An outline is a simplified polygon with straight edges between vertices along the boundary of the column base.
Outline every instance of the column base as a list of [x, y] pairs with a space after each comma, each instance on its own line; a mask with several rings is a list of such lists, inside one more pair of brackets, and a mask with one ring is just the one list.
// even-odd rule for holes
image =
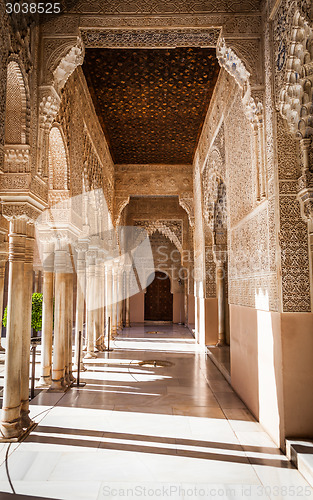
[[[80, 367], [80, 372], [85, 371], [87, 371], [87, 369], [83, 363], [84, 362], [81, 362]], [[73, 372], [77, 372], [78, 371], [78, 367], [75, 363], [73, 366]]]
[[69, 387], [72, 383], [72, 379], [71, 381], [70, 374], [68, 373], [66, 373], [64, 379], [64, 385], [67, 385]]
[[98, 351], [103, 352], [103, 342], [99, 342], [101, 343], [96, 344], [96, 349], [97, 347]]
[[59, 379], [61, 380], [52, 380], [52, 383], [49, 389], [48, 388], [48, 392], [66, 392], [68, 388], [66, 384], [64, 383], [64, 379]]
[[36, 388], [48, 388], [50, 387], [52, 383], [52, 379], [51, 376], [47, 377], [45, 377], [41, 376], [39, 381], [37, 385], [36, 383]]
[[126, 322], [125, 327], [127, 328], [131, 327], [130, 322]]
[[226, 345], [226, 342], [224, 340], [220, 340], [216, 343], [216, 347], [222, 347]]
[[24, 440], [36, 427], [38, 425], [36, 422], [32, 422], [32, 424], [27, 428], [21, 429], [21, 433], [17, 436], [7, 437], [3, 434], [3, 423], [1, 426], [0, 442], [5, 443], [19, 442]]
[[34, 423], [29, 416], [29, 410], [26, 410], [21, 412], [21, 424], [23, 428], [27, 428], [27, 429], [31, 427]]
[[95, 353], [91, 352], [87, 352], [87, 353], [84, 357], [84, 359], [88, 359], [97, 358], [97, 355]]

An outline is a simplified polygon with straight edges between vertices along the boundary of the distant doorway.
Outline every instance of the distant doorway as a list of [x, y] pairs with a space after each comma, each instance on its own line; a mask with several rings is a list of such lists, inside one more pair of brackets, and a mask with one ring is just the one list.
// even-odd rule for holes
[[171, 285], [169, 277], [164, 273], [157, 271], [155, 273], [155, 277], [152, 283], [148, 287], [145, 294], [145, 313], [144, 318], [148, 321], [173, 321], [173, 296], [171, 292]]

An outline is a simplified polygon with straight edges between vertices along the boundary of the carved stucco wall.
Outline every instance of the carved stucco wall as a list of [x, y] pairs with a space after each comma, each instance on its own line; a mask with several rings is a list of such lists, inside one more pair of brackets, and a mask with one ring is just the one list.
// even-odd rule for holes
[[[254, 172], [252, 128], [246, 116], [239, 89], [235, 87], [229, 76], [224, 73], [220, 77], [198, 147], [197, 157], [202, 173], [201, 178], [202, 190], [209, 190], [206, 175], [212, 175], [213, 164], [217, 175], [225, 180], [227, 193], [228, 257], [228, 281], [229, 303], [254, 307], [258, 306], [277, 310], [277, 274], [270, 269], [269, 247], [270, 235], [269, 225], [268, 202], [257, 203]], [[212, 229], [202, 217], [198, 198], [196, 208], [195, 248], [205, 248], [205, 263], [206, 297], [215, 297], [215, 266], [212, 253], [212, 244], [213, 240]], [[215, 163], [212, 156], [219, 152], [220, 161]], [[202, 204], [210, 202], [206, 196], [202, 197]], [[203, 216], [209, 207], [203, 206]], [[200, 228], [203, 223], [203, 233]]]
[[[154, 197], [146, 198], [131, 198], [129, 205], [123, 211], [122, 216], [126, 212], [126, 226], [133, 226], [145, 229], [149, 237], [153, 255], [155, 269], [163, 270], [170, 276], [172, 284], [172, 292], [178, 292], [182, 291], [182, 287], [178, 284], [178, 278], [189, 274], [189, 269], [193, 264], [193, 250], [190, 246], [190, 241], [188, 217], [186, 213], [180, 206], [177, 197], [160, 198]], [[183, 266], [187, 271], [181, 270]], [[184, 261], [182, 267], [182, 258]]]
[[152, 165], [115, 165], [115, 219], [117, 219], [125, 205], [129, 202], [129, 196], [145, 196], [158, 195], [177, 196], [188, 200], [192, 198], [193, 192], [192, 165], [160, 165], [154, 164]]
[[308, 235], [308, 228], [301, 216], [299, 200], [297, 200], [298, 180], [301, 174], [301, 155], [298, 141], [290, 134], [287, 122], [283, 120], [278, 111], [281, 110], [282, 89], [289, 70], [287, 59], [288, 49], [293, 31], [291, 27], [295, 10], [301, 12], [304, 20], [308, 13], [306, 9], [310, 5], [303, 2], [291, 2], [287, 0], [281, 4], [272, 17], [273, 22], [268, 29], [268, 52], [271, 58], [272, 67], [267, 61], [266, 68], [266, 73], [273, 83], [274, 91], [271, 104], [269, 103], [268, 109], [272, 116], [276, 135], [276, 155], [274, 164], [277, 170], [276, 179], [277, 193], [276, 216], [280, 214], [276, 222], [278, 230], [278, 247], [280, 259], [281, 279], [281, 309], [287, 312], [298, 311], [307, 312], [311, 311], [310, 296], [310, 281]]
[[[100, 126], [88, 91], [85, 80], [79, 67], [69, 79], [64, 89], [57, 119], [61, 124], [66, 138], [69, 154], [70, 172], [69, 176], [70, 180], [70, 192], [72, 197], [75, 197], [83, 192], [83, 175], [85, 175], [85, 188], [87, 191], [102, 188], [109, 212], [113, 217], [113, 206], [114, 166], [102, 130]], [[79, 204], [76, 208], [79, 214], [83, 205]]]
[[2, 167], [3, 161], [4, 132], [5, 113], [6, 99], [6, 86], [7, 64], [8, 57], [9, 51], [9, 29], [7, 17], [5, 14], [5, 7], [4, 3], [0, 3], [0, 30], [2, 34], [0, 41], [0, 51], [2, 55], [0, 62], [0, 163]]
[[[3, 10], [6, 6], [2, 3], [0, 9], [1, 53], [0, 76], [0, 168], [7, 171], [1, 178], [1, 184], [0, 188], [2, 201], [2, 213], [10, 217], [14, 211], [21, 214], [25, 213], [35, 220], [40, 213], [40, 207], [44, 207], [48, 197], [48, 192], [46, 183], [35, 175], [37, 167], [38, 97], [38, 70], [39, 34], [36, 28], [31, 29], [31, 19], [26, 16], [16, 18], [11, 23]], [[5, 110], [14, 107], [12, 103], [6, 103], [7, 68], [9, 61], [18, 68], [17, 72], [23, 101], [23, 131], [19, 144], [9, 144], [4, 151], [5, 137], [4, 131], [5, 117]], [[20, 195], [25, 199], [30, 195], [36, 197], [38, 204], [36, 209], [31, 201], [19, 203], [19, 206], [11, 202], [10, 192]], [[8, 135], [6, 140], [11, 141]]]

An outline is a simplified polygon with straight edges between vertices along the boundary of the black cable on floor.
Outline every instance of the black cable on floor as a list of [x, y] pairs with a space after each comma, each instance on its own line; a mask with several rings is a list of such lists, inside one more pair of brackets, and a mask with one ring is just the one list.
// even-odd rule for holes
[[7, 477], [13, 494], [16, 494], [15, 490], [12, 483], [9, 471], [9, 464], [8, 460], [9, 456], [9, 451], [12, 443], [9, 443], [8, 447], [7, 448], [5, 459], [5, 464]]
[[137, 380], [135, 376], [131, 373], [130, 369], [130, 365], [132, 365], [132, 362], [135, 361], [134, 359], [130, 361], [128, 368], [129, 374], [133, 377], [136, 382], [139, 382], [139, 380]]
[[[6, 472], [8, 481], [12, 490], [12, 494], [16, 494], [11, 478], [9, 470], [9, 460], [8, 462], [9, 455], [9, 451], [12, 443], [9, 443], [6, 453], [5, 462]], [[37, 418], [39, 416], [44, 413], [49, 411], [53, 409], [56, 406], [52, 406], [40, 412], [31, 418], [33, 419]], [[64, 393], [58, 402], [66, 395]]]

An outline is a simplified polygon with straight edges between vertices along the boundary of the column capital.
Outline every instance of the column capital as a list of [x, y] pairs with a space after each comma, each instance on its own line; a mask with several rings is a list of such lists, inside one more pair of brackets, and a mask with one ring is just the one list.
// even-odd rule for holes
[[215, 264], [219, 267], [223, 267], [225, 264], [227, 260], [227, 251], [225, 246], [223, 245], [213, 245], [213, 257]]

